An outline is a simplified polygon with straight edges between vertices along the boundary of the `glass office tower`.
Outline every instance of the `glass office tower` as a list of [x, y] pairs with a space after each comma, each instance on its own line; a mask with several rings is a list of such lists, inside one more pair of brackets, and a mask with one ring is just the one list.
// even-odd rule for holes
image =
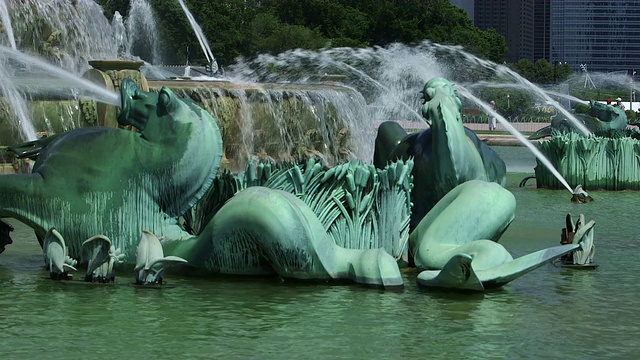
[[550, 60], [552, 64], [558, 62], [567, 62], [575, 71], [580, 71], [582, 64], [586, 65], [588, 70], [596, 72], [625, 71], [630, 73], [634, 70], [640, 71], [640, 1], [617, 1], [551, 0], [550, 23]]

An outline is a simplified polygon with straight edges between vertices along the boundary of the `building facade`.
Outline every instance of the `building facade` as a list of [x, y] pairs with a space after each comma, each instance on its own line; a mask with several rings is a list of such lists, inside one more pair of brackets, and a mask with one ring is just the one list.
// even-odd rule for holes
[[474, 21], [474, 0], [450, 0], [451, 4], [455, 5], [455, 6], [464, 10], [472, 21]]
[[492, 28], [505, 37], [508, 49], [507, 62], [516, 62], [521, 59], [528, 59], [534, 62], [534, 13], [535, 5], [534, 1], [528, 0], [475, 0], [474, 7], [474, 25], [481, 29], [486, 30]]
[[585, 65], [588, 71], [599, 72], [608, 72], [625, 70], [630, 74], [636, 69], [640, 69], [640, 1], [616, 1], [550, 0], [550, 63], [566, 62], [576, 71], [580, 71], [581, 65]]
[[551, 0], [534, 0], [534, 61], [541, 59], [550, 60], [550, 6]]

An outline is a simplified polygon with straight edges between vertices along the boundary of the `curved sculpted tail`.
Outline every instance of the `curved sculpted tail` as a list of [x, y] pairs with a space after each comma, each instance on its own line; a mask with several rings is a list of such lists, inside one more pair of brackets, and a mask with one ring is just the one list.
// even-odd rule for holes
[[[42, 178], [37, 174], [18, 174], [0, 175], [0, 218], [11, 217], [15, 218], [33, 227], [33, 222], [31, 217], [38, 216], [39, 212], [43, 209], [42, 202], [43, 200], [40, 195], [40, 187], [42, 183]], [[45, 229], [42, 233], [44, 236]]]
[[[233, 274], [261, 274], [276, 273], [285, 278], [310, 279], [349, 279], [359, 283], [386, 287], [402, 285], [402, 278], [394, 258], [382, 249], [354, 250], [341, 248], [333, 242], [316, 216], [308, 206], [294, 195], [283, 191], [255, 186], [241, 191], [227, 202], [214, 217], [199, 237], [199, 242], [203, 243], [209, 241], [211, 248], [206, 258], [201, 258], [202, 265], [211, 271]], [[172, 252], [172, 254], [185, 257], [191, 261], [189, 254]]]

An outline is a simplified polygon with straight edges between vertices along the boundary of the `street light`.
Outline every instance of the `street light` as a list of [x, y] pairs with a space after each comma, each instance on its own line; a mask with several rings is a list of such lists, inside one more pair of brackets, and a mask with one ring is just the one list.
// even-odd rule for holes
[[507, 99], [507, 104], [508, 106], [506, 107], [510, 108], [510, 95], [508, 94], [506, 95]]
[[633, 89], [634, 85], [634, 77], [636, 73], [637, 72], [633, 69], [632, 68], [632, 73], [630, 85], [630, 103], [629, 110], [633, 110], [633, 98], [634, 93]]

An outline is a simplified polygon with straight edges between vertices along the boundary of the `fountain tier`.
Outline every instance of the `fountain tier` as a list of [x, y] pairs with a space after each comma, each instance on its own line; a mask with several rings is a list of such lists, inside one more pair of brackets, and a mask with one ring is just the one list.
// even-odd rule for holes
[[[111, 91], [119, 91], [121, 80], [131, 77], [141, 90], [157, 92], [164, 86], [175, 91], [178, 96], [190, 99], [210, 113], [218, 123], [224, 137], [226, 166], [233, 169], [242, 169], [249, 158], [254, 156], [281, 161], [292, 160], [313, 155], [323, 159], [326, 164], [331, 165], [355, 158], [371, 158], [371, 140], [375, 135], [374, 122], [370, 120], [365, 100], [359, 92], [336, 83], [309, 84], [305, 85], [283, 84], [235, 83], [227, 81], [199, 81], [191, 79], [177, 79], [157, 81], [149, 80], [138, 70], [143, 63], [139, 61], [90, 61], [93, 68], [85, 72], [83, 77]], [[93, 100], [56, 97], [34, 95], [28, 104], [34, 126], [41, 137], [86, 126], [100, 126], [117, 127], [118, 107]], [[0, 145], [13, 145], [20, 142], [18, 135], [6, 132], [0, 140]], [[9, 113], [0, 117], [0, 122], [10, 123]]]

